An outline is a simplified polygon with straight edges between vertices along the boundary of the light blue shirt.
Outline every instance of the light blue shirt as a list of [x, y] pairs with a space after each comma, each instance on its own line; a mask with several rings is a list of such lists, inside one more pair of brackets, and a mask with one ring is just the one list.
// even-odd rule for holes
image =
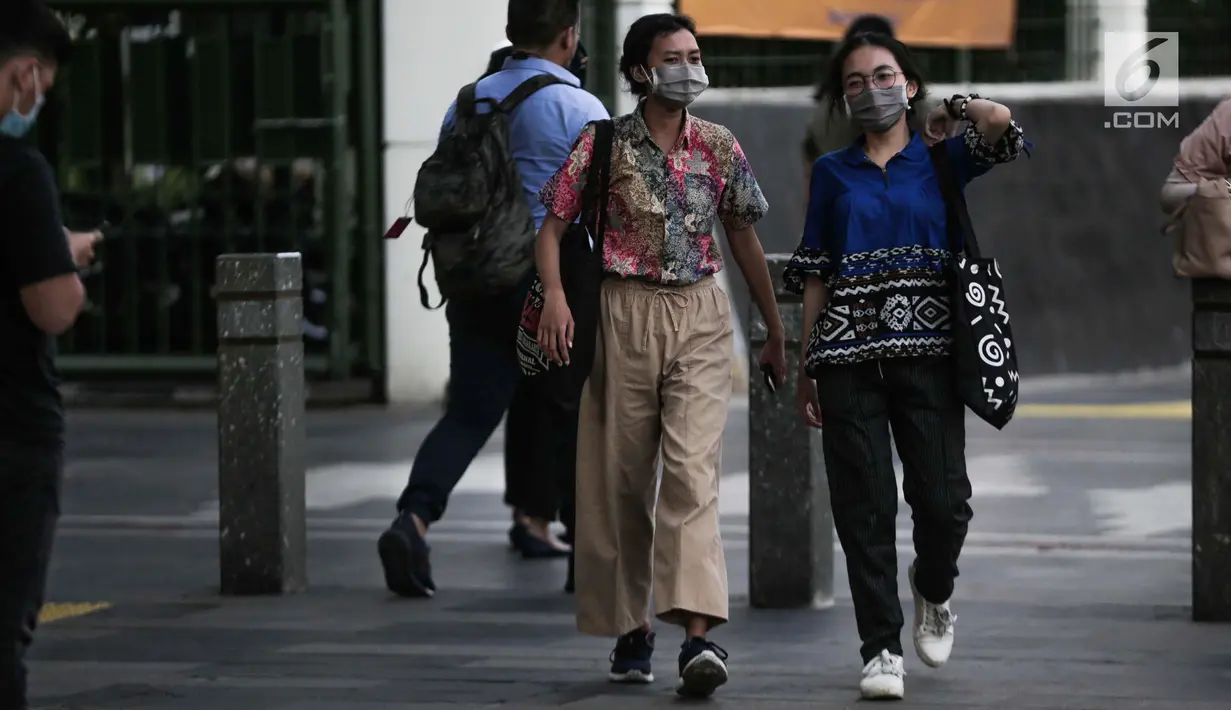
[[[502, 70], [480, 81], [476, 88], [477, 99], [502, 100], [523, 82], [540, 73], [552, 74], [564, 82], [541, 89], [516, 107], [510, 116], [510, 139], [513, 156], [523, 183], [524, 192], [537, 228], [541, 225], [547, 211], [537, 197], [539, 191], [566, 160], [576, 139], [585, 125], [590, 122], [609, 118], [609, 114], [597, 97], [581, 88], [578, 78], [565, 68], [543, 59], [533, 57], [524, 59], [507, 59]], [[452, 126], [456, 107], [455, 102], [448, 109], [442, 127], [442, 134]], [[488, 110], [485, 105], [480, 105], [480, 111]]]

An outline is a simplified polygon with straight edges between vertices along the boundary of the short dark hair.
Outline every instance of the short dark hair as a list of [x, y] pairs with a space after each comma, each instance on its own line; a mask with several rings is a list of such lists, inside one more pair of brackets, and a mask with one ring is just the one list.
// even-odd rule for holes
[[650, 88], [647, 83], [638, 81], [633, 75], [633, 69], [646, 66], [656, 38], [672, 35], [680, 31], [687, 31], [696, 36], [697, 28], [693, 19], [685, 15], [666, 13], [643, 15], [633, 23], [626, 34], [623, 44], [623, 51], [619, 64], [619, 70], [628, 83], [633, 94], [643, 97], [648, 95]]
[[920, 69], [907, 48], [898, 40], [888, 35], [877, 33], [861, 33], [853, 36], [842, 43], [834, 54], [821, 83], [819, 96], [830, 103], [831, 109], [836, 111], [840, 106], [845, 96], [844, 65], [848, 57], [857, 49], [867, 46], [883, 47], [892, 53], [906, 79], [916, 83], [917, 89], [915, 96], [910, 99], [909, 112], [913, 115], [915, 105], [926, 97], [927, 92], [925, 82]]
[[21, 54], [33, 54], [43, 61], [60, 65], [66, 64], [71, 57], [73, 45], [71, 36], [61, 19], [41, 0], [0, 0], [0, 49], [0, 61], [5, 61]]
[[[874, 33], [891, 37], [895, 37], [892, 25], [889, 19], [883, 16], [874, 14], [863, 14], [855, 18], [847, 28], [844, 34], [843, 41], [848, 40], [859, 34]], [[822, 76], [826, 73], [832, 63], [834, 57], [841, 46], [840, 43], [833, 46], [833, 50], [828, 57], [822, 59], [821, 70]], [[814, 99], [819, 102], [824, 98], [824, 79], [817, 85], [814, 95]]]
[[579, 0], [509, 0], [506, 33], [508, 39], [514, 47], [521, 49], [539, 49], [550, 46], [563, 31], [578, 25], [580, 18]]
[[882, 34], [891, 37], [895, 36], [892, 24], [889, 19], [883, 16], [874, 14], [865, 14], [857, 17], [852, 21], [845, 32], [844, 39], [849, 39], [857, 34], [866, 33], [873, 33]]

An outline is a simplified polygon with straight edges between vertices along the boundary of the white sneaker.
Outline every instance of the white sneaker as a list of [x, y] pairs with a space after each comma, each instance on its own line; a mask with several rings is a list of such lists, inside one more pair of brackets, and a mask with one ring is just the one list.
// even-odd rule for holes
[[920, 595], [915, 585], [915, 566], [912, 562], [909, 572], [910, 585], [914, 599], [915, 614], [913, 629], [914, 645], [919, 658], [927, 665], [933, 668], [940, 668], [949, 660], [954, 641], [954, 628], [957, 617], [951, 612], [949, 602], [937, 605], [929, 602]]
[[883, 650], [880, 654], [867, 663], [863, 670], [863, 676], [859, 686], [863, 699], [902, 699], [904, 695], [904, 662], [902, 657], [891, 653], [887, 650]]

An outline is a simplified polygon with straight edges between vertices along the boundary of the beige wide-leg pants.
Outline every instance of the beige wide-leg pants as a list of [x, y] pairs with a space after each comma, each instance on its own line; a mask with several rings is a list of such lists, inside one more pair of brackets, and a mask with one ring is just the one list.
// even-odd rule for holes
[[[656, 615], [663, 622], [682, 625], [695, 614], [708, 618], [711, 628], [728, 620], [727, 574], [720, 531], [718, 502], [721, 445], [732, 385], [733, 337], [730, 302], [716, 280], [710, 276], [693, 285], [677, 287], [609, 278], [602, 287], [598, 352], [580, 404], [577, 452], [575, 568], [578, 630], [589, 635], [613, 637], [625, 634], [648, 622], [652, 590]], [[658, 483], [658, 461], [662, 464], [661, 489]]]

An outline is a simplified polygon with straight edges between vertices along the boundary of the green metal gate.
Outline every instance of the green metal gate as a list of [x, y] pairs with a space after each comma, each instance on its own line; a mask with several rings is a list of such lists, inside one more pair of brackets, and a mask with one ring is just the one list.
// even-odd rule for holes
[[62, 367], [75, 378], [209, 375], [215, 368], [215, 310], [211, 292], [214, 257], [226, 252], [299, 251], [304, 255], [307, 366], [310, 375], [337, 380], [377, 377], [383, 368], [382, 192], [379, 111], [379, 0], [268, 0], [209, 2], [202, 0], [52, 0], [74, 34], [77, 50], [40, 122], [38, 141], [59, 173], [67, 226], [78, 231], [110, 223], [97, 265], [86, 278], [90, 306], [60, 347]]

